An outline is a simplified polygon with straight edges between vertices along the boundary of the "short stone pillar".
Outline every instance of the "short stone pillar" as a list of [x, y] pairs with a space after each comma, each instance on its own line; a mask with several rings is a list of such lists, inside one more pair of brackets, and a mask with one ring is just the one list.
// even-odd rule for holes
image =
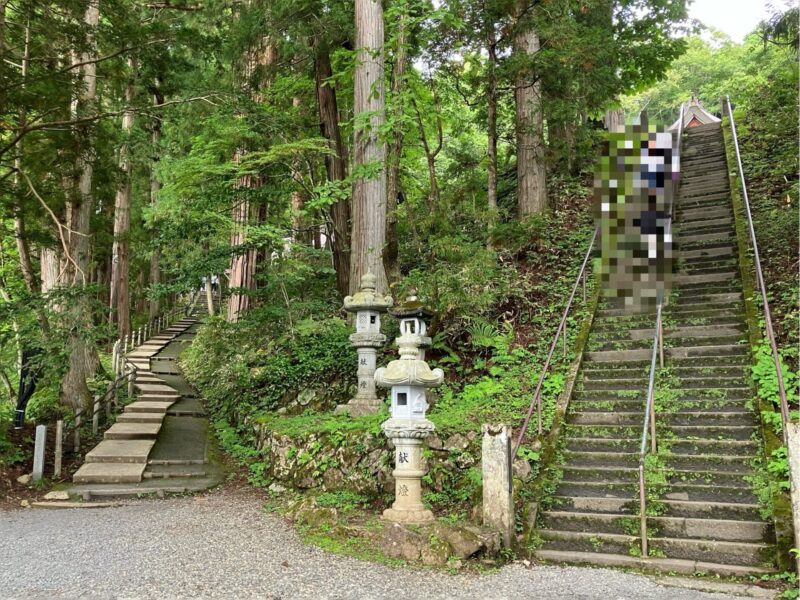
[[391, 508], [384, 511], [383, 518], [393, 522], [413, 524], [429, 523], [435, 519], [432, 512], [424, 507], [421, 496], [421, 479], [425, 472], [421, 467], [421, 452], [423, 440], [435, 430], [434, 424], [426, 418], [427, 404], [426, 389], [440, 386], [444, 377], [442, 369], [431, 370], [427, 363], [419, 358], [420, 346], [425, 336], [425, 324], [420, 316], [406, 316], [400, 319], [400, 334], [396, 342], [399, 348], [400, 359], [391, 361], [387, 367], [378, 369], [375, 373], [375, 380], [378, 386], [391, 388], [391, 417], [381, 425], [385, 435], [392, 440], [395, 448], [395, 500]]
[[358, 387], [356, 395], [346, 404], [337, 406], [336, 413], [348, 413], [354, 416], [361, 416], [378, 412], [383, 404], [377, 396], [374, 376], [376, 368], [377, 349], [383, 346], [387, 337], [381, 333], [381, 314], [386, 312], [392, 305], [393, 301], [391, 297], [376, 293], [377, 277], [369, 272], [362, 276], [360, 291], [344, 299], [344, 310], [355, 314], [356, 332], [348, 338], [357, 351], [358, 359]]
[[484, 525], [499, 532], [505, 547], [510, 547], [512, 542], [515, 522], [513, 506], [513, 487], [511, 453], [511, 442], [512, 434], [510, 428], [504, 425], [486, 425], [482, 426], [483, 439], [482, 444], [482, 497], [483, 519]]
[[33, 481], [38, 481], [42, 479], [44, 471], [45, 454], [46, 446], [46, 425], [37, 425], [35, 432], [35, 441], [33, 461], [32, 478]]

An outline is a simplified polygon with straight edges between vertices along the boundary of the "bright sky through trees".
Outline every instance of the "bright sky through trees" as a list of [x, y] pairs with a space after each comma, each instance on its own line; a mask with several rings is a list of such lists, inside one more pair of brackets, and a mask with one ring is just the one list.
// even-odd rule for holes
[[[707, 26], [718, 29], [729, 35], [734, 41], [741, 42], [747, 34], [751, 32], [761, 20], [765, 19], [773, 12], [768, 6], [768, 2], [764, 0], [694, 0], [689, 6], [689, 14], [691, 18], [699, 20]], [[771, 2], [776, 8], [781, 6], [782, 2]]]

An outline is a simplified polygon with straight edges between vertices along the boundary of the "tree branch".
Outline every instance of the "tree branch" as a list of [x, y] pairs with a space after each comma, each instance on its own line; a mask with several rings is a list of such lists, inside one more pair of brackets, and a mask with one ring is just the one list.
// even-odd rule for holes
[[[110, 111], [75, 119], [58, 121], [41, 122], [36, 124], [30, 124], [20, 130], [18, 134], [8, 143], [0, 149], [0, 156], [2, 156], [14, 148], [19, 141], [28, 134], [36, 131], [61, 127], [70, 127], [94, 122], [106, 118], [118, 116], [128, 112], [135, 113], [145, 113], [151, 110], [163, 108], [169, 106], [199, 101], [203, 101], [216, 106], [210, 99], [213, 95], [204, 96], [181, 99], [165, 102], [144, 107], [131, 107], [129, 106], [117, 111]], [[0, 128], [1, 130], [8, 128]]]

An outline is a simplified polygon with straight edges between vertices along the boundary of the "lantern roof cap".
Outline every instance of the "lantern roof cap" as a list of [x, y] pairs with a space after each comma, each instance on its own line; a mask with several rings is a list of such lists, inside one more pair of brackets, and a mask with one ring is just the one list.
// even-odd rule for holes
[[397, 305], [389, 313], [398, 319], [416, 317], [423, 318], [431, 318], [435, 313], [431, 310], [418, 298], [416, 290], [412, 288], [405, 300]]
[[356, 312], [362, 310], [373, 310], [379, 312], [386, 312], [393, 304], [393, 300], [391, 296], [381, 294], [376, 292], [377, 277], [373, 274], [367, 271], [361, 278], [360, 290], [351, 296], [344, 297], [344, 309], [349, 312]]

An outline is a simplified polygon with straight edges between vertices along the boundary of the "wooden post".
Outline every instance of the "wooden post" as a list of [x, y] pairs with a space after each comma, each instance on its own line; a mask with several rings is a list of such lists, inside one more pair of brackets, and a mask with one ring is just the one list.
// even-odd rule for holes
[[80, 428], [81, 424], [82, 408], [77, 410], [75, 416], [75, 428], [73, 438], [73, 451], [78, 454], [80, 445]]
[[583, 301], [585, 304], [586, 300], [586, 269], [585, 271], [584, 269], [582, 279], [583, 297]]
[[128, 395], [129, 399], [133, 398], [134, 394], [135, 376], [135, 370], [132, 369], [129, 374], [128, 383]]
[[99, 427], [100, 396], [95, 394], [93, 403], [92, 426], [92, 431], [93, 435], [97, 435]]
[[55, 439], [54, 470], [54, 479], [60, 478], [62, 469], [63, 441], [63, 420], [57, 420], [56, 424]]

